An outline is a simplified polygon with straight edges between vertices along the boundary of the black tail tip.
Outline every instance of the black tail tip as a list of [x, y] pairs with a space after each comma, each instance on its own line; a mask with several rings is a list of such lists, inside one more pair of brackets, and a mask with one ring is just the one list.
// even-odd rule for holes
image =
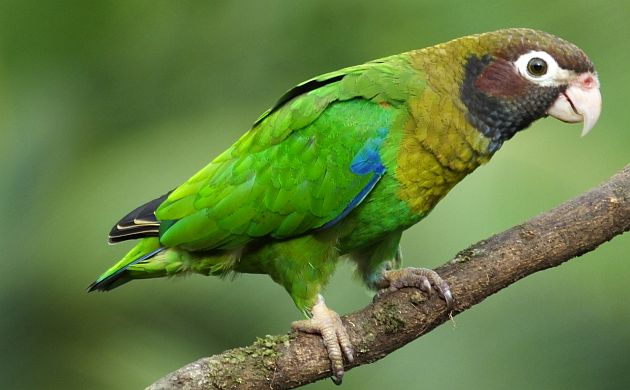
[[95, 291], [109, 291], [122, 285], [132, 280], [131, 278], [125, 277], [119, 274], [120, 275], [111, 276], [102, 280], [98, 280], [90, 284], [86, 289], [88, 293]]
[[86, 289], [87, 294], [88, 293], [96, 291], [107, 291], [106, 287], [101, 283], [97, 282], [99, 281], [95, 281], [89, 285]]

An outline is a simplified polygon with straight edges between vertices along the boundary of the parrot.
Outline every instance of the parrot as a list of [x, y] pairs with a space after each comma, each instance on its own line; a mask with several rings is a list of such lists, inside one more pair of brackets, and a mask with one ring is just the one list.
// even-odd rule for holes
[[385, 293], [403, 288], [418, 288], [428, 295], [435, 294], [451, 309], [456, 298], [445, 281], [432, 269], [402, 266], [400, 243], [403, 231], [422, 220], [455, 185], [481, 165], [487, 163], [503, 144], [535, 121], [548, 116], [570, 123], [583, 122], [583, 136], [591, 131], [600, 116], [602, 101], [598, 76], [589, 57], [576, 45], [546, 32], [525, 28], [512, 28], [462, 37], [437, 45], [390, 56], [335, 71], [302, 82], [284, 94], [235, 143], [181, 185], [129, 212], [109, 232], [109, 243], [137, 240], [136, 246], [88, 287], [88, 291], [108, 291], [132, 280], [190, 274], [221, 276], [240, 273], [266, 274], [286, 289], [304, 319], [292, 323], [293, 330], [320, 335], [328, 353], [334, 383], [341, 383], [345, 362], [351, 363], [356, 353], [339, 315], [326, 305], [322, 292], [340, 259], [348, 259], [356, 265], [357, 274], [368, 288]]

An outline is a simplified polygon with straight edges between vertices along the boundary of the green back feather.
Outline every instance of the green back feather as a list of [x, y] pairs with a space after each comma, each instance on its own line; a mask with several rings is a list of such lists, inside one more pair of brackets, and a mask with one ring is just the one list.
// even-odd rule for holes
[[[389, 128], [396, 113], [412, 91], [417, 92], [425, 84], [419, 73], [411, 68], [406, 56], [396, 56], [321, 76], [315, 80], [322, 86], [294, 97], [264, 114], [250, 131], [231, 147], [180, 187], [174, 190], [155, 213], [159, 220], [177, 220], [161, 236], [160, 241], [167, 246], [181, 246], [188, 249], [233, 249], [261, 237], [285, 238], [295, 236], [319, 227], [338, 216], [366, 185], [374, 174], [357, 175], [350, 170], [351, 161], [369, 140], [378, 136], [379, 129]], [[339, 80], [326, 84], [329, 79]]]

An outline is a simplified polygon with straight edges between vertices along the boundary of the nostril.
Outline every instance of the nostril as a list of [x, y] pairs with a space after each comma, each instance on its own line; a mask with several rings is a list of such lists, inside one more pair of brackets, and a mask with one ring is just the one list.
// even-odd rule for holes
[[586, 74], [579, 78], [579, 81], [583, 89], [590, 89], [598, 86], [598, 83], [596, 79], [590, 74]]
[[591, 88], [594, 84], [594, 80], [593, 80], [592, 76], [588, 76], [583, 82], [583, 85], [587, 88]]

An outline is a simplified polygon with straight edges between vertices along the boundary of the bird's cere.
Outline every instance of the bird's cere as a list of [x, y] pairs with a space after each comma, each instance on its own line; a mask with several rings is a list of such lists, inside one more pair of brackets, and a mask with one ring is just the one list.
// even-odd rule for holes
[[597, 75], [590, 72], [585, 72], [577, 77], [574, 81], [570, 82], [568, 88], [562, 93], [548, 110], [548, 114], [560, 120], [571, 123], [583, 122], [582, 137], [590, 132], [595, 125], [600, 115], [602, 100]]

